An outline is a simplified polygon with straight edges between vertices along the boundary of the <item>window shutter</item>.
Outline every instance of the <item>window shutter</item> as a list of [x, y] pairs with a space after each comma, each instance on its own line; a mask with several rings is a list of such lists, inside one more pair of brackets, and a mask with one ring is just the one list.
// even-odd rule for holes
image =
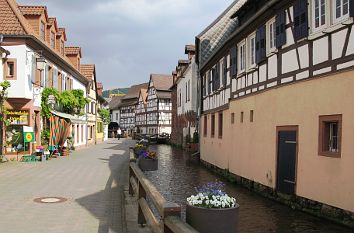
[[216, 76], [216, 68], [215, 65], [212, 69], [212, 78], [211, 76], [212, 80], [211, 79], [212, 83], [212, 87], [211, 88], [212, 92], [216, 90], [216, 84], [215, 86]]
[[219, 61], [216, 65], [215, 72], [215, 90], [219, 89], [220, 87], [220, 63]]
[[237, 59], [237, 55], [236, 46], [230, 49], [230, 71], [231, 77], [235, 76], [237, 73], [237, 65], [236, 61]]
[[222, 80], [223, 86], [226, 86], [227, 80], [227, 57], [224, 57], [223, 62], [223, 75]]
[[206, 76], [204, 76], [203, 81], [204, 81], [203, 86], [203, 96], [206, 96], [206, 88], [207, 84], [206, 83], [207, 81]]
[[207, 83], [208, 87], [208, 94], [212, 93], [211, 92], [211, 71], [209, 71], [208, 74], [207, 82], [209, 83]]
[[307, 5], [307, 0], [296, 0], [294, 4], [294, 39], [297, 40], [308, 36], [308, 24]]
[[349, 9], [350, 13], [349, 13], [351, 17], [354, 17], [354, 1], [352, 0], [349, 1], [350, 6], [349, 4]]
[[281, 11], [276, 17], [276, 47], [278, 48], [285, 44], [286, 44], [286, 32], [285, 28], [286, 20], [286, 16], [285, 11]]
[[256, 63], [258, 64], [264, 60], [266, 56], [266, 31], [265, 24], [257, 29], [256, 36]]

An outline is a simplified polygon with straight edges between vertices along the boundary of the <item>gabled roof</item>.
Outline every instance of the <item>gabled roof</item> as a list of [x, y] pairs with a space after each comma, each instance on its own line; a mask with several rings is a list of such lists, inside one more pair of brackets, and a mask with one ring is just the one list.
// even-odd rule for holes
[[67, 41], [67, 38], [65, 28], [58, 28], [58, 34], [56, 34], [60, 36], [63, 35], [64, 37], [64, 41]]
[[68, 55], [80, 55], [78, 56], [82, 57], [81, 54], [81, 47], [65, 47], [65, 54]]
[[141, 89], [140, 91], [139, 98], [140, 100], [140, 95], [142, 99], [144, 104], [148, 103], [146, 101], [147, 93], [147, 89]]
[[27, 21], [18, 8], [17, 3], [13, 0], [0, 0], [0, 34], [19, 35], [25, 35], [33, 33], [31, 27]]
[[150, 82], [152, 81], [154, 86], [156, 90], [169, 91], [169, 89], [173, 84], [173, 78], [171, 75], [159, 74], [151, 74], [150, 77]]
[[19, 5], [18, 7], [24, 16], [25, 15], [40, 15], [44, 14], [46, 18], [47, 22], [48, 20], [47, 7], [45, 6], [33, 6], [25, 5], [27, 6]]
[[200, 68], [204, 67], [204, 66], [212, 57], [225, 43], [236, 28], [237, 26], [237, 19], [231, 17], [234, 13], [238, 11], [248, 0], [235, 0], [221, 15], [197, 36], [200, 41], [199, 49], [198, 53], [198, 57]]
[[185, 54], [188, 54], [188, 52], [195, 52], [195, 45], [186, 45], [185, 48]]
[[126, 100], [126, 99], [139, 98], [139, 96], [141, 89], [147, 89], [148, 85], [148, 83], [144, 83], [142, 84], [134, 85], [130, 87], [127, 93], [124, 97], [123, 99]]
[[81, 64], [80, 67], [80, 71], [88, 80], [92, 80], [95, 70], [95, 65], [93, 64]]
[[109, 102], [109, 108], [110, 110], [114, 110], [118, 109], [121, 102], [121, 99], [124, 97], [122, 96], [113, 96], [111, 100]]
[[49, 18], [48, 21], [48, 25], [53, 26], [54, 25], [56, 31], [58, 31], [57, 21], [55, 17], [51, 17], [53, 18]]

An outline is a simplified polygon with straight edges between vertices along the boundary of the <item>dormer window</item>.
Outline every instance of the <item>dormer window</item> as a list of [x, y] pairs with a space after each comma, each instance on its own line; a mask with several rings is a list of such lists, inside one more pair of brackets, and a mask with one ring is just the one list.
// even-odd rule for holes
[[41, 20], [40, 27], [40, 36], [44, 41], [45, 39], [45, 23], [42, 21]]
[[50, 45], [52, 49], [55, 49], [55, 33], [51, 31], [50, 40]]

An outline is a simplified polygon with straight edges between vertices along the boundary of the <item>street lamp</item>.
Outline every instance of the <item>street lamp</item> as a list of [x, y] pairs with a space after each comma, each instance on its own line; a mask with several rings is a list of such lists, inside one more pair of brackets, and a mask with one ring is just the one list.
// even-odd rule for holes
[[36, 65], [38, 70], [43, 71], [45, 67], [46, 61], [45, 63], [45, 58], [43, 56], [39, 56], [41, 57], [36, 58]]

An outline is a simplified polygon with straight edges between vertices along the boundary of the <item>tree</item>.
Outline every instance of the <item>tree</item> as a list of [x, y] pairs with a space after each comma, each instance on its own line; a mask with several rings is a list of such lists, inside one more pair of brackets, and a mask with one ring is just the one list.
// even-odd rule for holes
[[104, 124], [107, 125], [110, 123], [110, 112], [109, 110], [104, 108], [100, 108], [99, 110], [98, 108], [98, 112], [101, 117]]
[[0, 82], [0, 155], [2, 156], [4, 153], [4, 136], [5, 128], [8, 123], [8, 122], [6, 118], [6, 113], [5, 102], [7, 98], [8, 93], [8, 89], [9, 89], [11, 85], [10, 82], [5, 80], [6, 81]]

